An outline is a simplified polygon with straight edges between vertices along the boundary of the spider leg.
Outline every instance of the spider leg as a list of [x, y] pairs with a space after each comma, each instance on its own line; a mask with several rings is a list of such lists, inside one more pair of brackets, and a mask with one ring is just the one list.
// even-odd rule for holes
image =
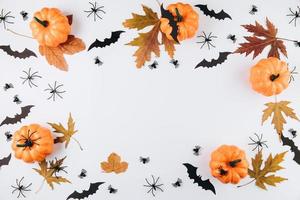
[[297, 22], [297, 16], [294, 21], [294, 24], [296, 28]]
[[289, 11], [294, 15], [296, 14], [293, 12], [291, 8], [289, 8]]
[[209, 45], [215, 48], [215, 44], [214, 46], [211, 42], [208, 42]]
[[150, 185], [142, 185], [145, 187], [153, 187]]
[[[56, 95], [60, 97], [62, 99], [64, 98], [59, 94], [62, 92], [57, 92]], [[62, 93], [64, 93], [63, 91]]]
[[[32, 183], [31, 183], [25, 187], [23, 188], [26, 189], [32, 185]], [[29, 191], [31, 191], [30, 189]]]
[[206, 42], [203, 42], [203, 43], [200, 48], [202, 49]]
[[20, 195], [21, 193], [23, 197], [26, 198], [26, 197], [22, 190], [20, 190]]
[[[98, 11], [103, 13], [106, 14], [106, 12], [104, 10], [100, 9]], [[104, 6], [101, 6], [101, 8], [104, 8]]]
[[156, 185], [159, 180], [160, 177], [158, 177], [155, 182], [154, 184]]
[[253, 139], [254, 138], [249, 137], [249, 139], [255, 143], [257, 142]]
[[50, 100], [54, 95], [53, 92], [49, 98], [46, 99]]
[[148, 185], [149, 184], [151, 187], [152, 183], [151, 185], [148, 180], [148, 179], [145, 178], [145, 179]]
[[93, 3], [89, 2], [89, 3], [92, 7], [93, 9], [95, 7]]
[[155, 197], [154, 190], [153, 188], [151, 191], [151, 192], [154, 197]]
[[104, 18], [100, 17], [95, 11], [95, 15], [99, 18], [102, 19]]
[[257, 144], [254, 149], [251, 151], [255, 151], [259, 146]]
[[157, 183], [155, 181], [154, 175], [151, 175], [153, 182], [153, 184]]
[[257, 142], [253, 143], [248, 143], [248, 145], [255, 145], [256, 143]]
[[293, 18], [292, 19], [289, 23], [290, 24], [297, 18], [295, 17]]
[[163, 191], [163, 189], [158, 186], [162, 186], [160, 185], [159, 185], [155, 187], [160, 190], [162, 193]]

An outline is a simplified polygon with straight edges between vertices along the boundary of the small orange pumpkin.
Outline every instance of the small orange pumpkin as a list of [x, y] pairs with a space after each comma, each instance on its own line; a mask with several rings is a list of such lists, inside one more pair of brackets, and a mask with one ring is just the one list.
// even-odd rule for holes
[[61, 11], [55, 8], [44, 8], [40, 11], [35, 13], [34, 16], [33, 20], [30, 24], [30, 27], [32, 31], [32, 34], [33, 38], [37, 39], [40, 45], [44, 45], [50, 47], [56, 47], [60, 44], [66, 42], [71, 31], [71, 27], [66, 16], [61, 13]]
[[257, 64], [252, 67], [250, 73], [250, 81], [253, 89], [257, 92], [262, 94], [266, 96], [270, 96], [279, 94], [285, 89], [288, 87], [290, 78], [291, 75], [287, 65], [286, 62], [282, 61], [277, 58], [273, 57], [271, 57], [264, 59], [260, 60]]
[[[177, 38], [179, 42], [180, 41], [194, 37], [198, 29], [199, 19], [198, 13], [197, 12], [193, 10], [192, 6], [189, 4], [178, 3], [174, 4], [170, 4], [167, 8], [172, 14], [177, 22], [178, 28], [178, 34]], [[170, 35], [172, 31], [172, 27], [169, 24], [169, 20], [166, 18], [162, 18], [160, 19], [161, 23], [160, 27], [162, 32], [166, 34], [166, 35], [169, 40], [173, 40], [172, 36]]]
[[32, 125], [24, 126], [14, 134], [13, 138], [12, 147], [15, 153], [15, 157], [18, 159], [22, 159], [24, 161], [28, 163], [32, 163], [36, 161], [40, 162], [44, 160], [47, 156], [51, 154], [53, 151], [54, 140], [51, 133], [49, 129], [39, 126], [41, 125], [35, 124], [30, 124]]
[[240, 180], [248, 175], [248, 163], [246, 159], [245, 152], [237, 147], [232, 145], [222, 145], [222, 146], [215, 150], [211, 155], [211, 159], [210, 163], [211, 173], [212, 175], [223, 183], [231, 183], [235, 184], [239, 183]]

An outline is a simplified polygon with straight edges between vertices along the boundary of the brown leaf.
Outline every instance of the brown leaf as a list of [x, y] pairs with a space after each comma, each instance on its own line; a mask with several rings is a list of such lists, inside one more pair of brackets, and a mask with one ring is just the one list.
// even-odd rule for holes
[[79, 52], [84, 50], [86, 47], [85, 48], [85, 44], [81, 39], [74, 37], [76, 36], [70, 35], [69, 34], [67, 41], [64, 43], [59, 45], [59, 46], [63, 53], [68, 55], [72, 55]]
[[126, 171], [128, 167], [128, 163], [126, 162], [121, 162], [121, 157], [115, 153], [111, 153], [109, 157], [108, 158], [108, 162], [103, 162], [101, 163], [101, 167], [106, 173], [110, 173], [113, 172], [117, 174], [121, 173]]
[[67, 17], [69, 25], [72, 25], [73, 21], [73, 15], [69, 15], [65, 16]]
[[168, 54], [170, 57], [171, 58], [173, 59], [175, 50], [176, 50], [175, 48], [175, 44], [174, 40], [169, 40], [164, 32], [163, 34], [162, 32], [162, 43], [164, 44], [165, 50]]
[[67, 64], [62, 51], [61, 48], [57, 47], [53, 47], [41, 46], [40, 44], [39, 49], [39, 53], [40, 51], [41, 55], [46, 57], [47, 62], [51, 65], [53, 65], [59, 69], [64, 71], [68, 71], [68, 64]]

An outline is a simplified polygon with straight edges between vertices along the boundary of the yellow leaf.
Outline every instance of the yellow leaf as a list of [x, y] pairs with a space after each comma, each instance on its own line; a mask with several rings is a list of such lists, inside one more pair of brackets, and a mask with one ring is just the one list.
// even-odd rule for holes
[[121, 173], [126, 171], [128, 167], [128, 163], [126, 162], [121, 162], [121, 157], [115, 153], [111, 153], [109, 157], [108, 158], [108, 162], [101, 162], [101, 168], [107, 173], [115, 172], [117, 174]]
[[41, 46], [40, 44], [39, 49], [39, 53], [40, 51], [41, 55], [46, 57], [47, 62], [51, 65], [53, 65], [59, 69], [64, 71], [68, 71], [68, 64], [67, 64], [63, 54], [63, 51], [58, 47], [53, 47]]
[[169, 40], [164, 32], [163, 34], [162, 32], [162, 43], [164, 44], [165, 50], [168, 54], [170, 57], [171, 58], [173, 59], [175, 50], [176, 50], [175, 47], [175, 42], [173, 40]]
[[63, 53], [68, 55], [72, 55], [79, 52], [84, 50], [86, 47], [85, 48], [85, 44], [81, 39], [74, 37], [76, 36], [70, 35], [69, 35], [67, 40], [66, 42], [59, 45], [59, 47], [62, 51]]
[[123, 26], [129, 28], [129, 29], [133, 29], [135, 28], [138, 30], [144, 29], [145, 27], [150, 26], [156, 24], [159, 20], [157, 13], [153, 12], [154, 11], [150, 8], [143, 5], [142, 5], [145, 15], [141, 15], [133, 13], [132, 14], [133, 17], [131, 19], [127, 19], [124, 23], [123, 21]]
[[147, 33], [139, 33], [139, 37], [136, 38], [127, 45], [136, 46], [138, 46], [139, 47], [137, 51], [135, 52], [134, 56], [136, 56], [136, 64], [137, 68], [140, 68], [144, 65], [146, 61], [150, 61], [152, 52], [157, 56], [159, 57], [160, 55], [159, 43], [158, 39], [158, 35], [160, 27], [160, 23], [156, 23], [154, 27]]

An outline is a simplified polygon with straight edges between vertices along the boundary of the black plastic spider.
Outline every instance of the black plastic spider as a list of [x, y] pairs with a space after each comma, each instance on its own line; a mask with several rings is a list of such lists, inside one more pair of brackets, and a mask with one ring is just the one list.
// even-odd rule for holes
[[295, 40], [294, 43], [294, 44], [296, 47], [300, 47], [300, 41]]
[[63, 172], [67, 173], [68, 172], [64, 169], [68, 167], [66, 166], [62, 166], [64, 158], [63, 160], [58, 160], [56, 157], [55, 159], [55, 163], [54, 161], [50, 161], [50, 165], [49, 169], [52, 170], [53, 170], [55, 177], [59, 178], [57, 177], [59, 177], [58, 174], [58, 173]]
[[290, 77], [289, 84], [290, 82], [295, 80], [294, 75], [299, 73], [295, 71], [296, 69], [296, 65], [290, 73]]
[[141, 163], [146, 164], [150, 162], [150, 158], [148, 157], [142, 157], [142, 155], [139, 159]]
[[153, 69], [157, 69], [158, 63], [159, 62], [155, 61], [151, 64], [147, 66], [152, 70]]
[[28, 13], [25, 11], [21, 11], [20, 14], [22, 17], [25, 22], [28, 18]]
[[32, 191], [28, 188], [33, 184], [31, 183], [26, 186], [22, 184], [22, 182], [24, 178], [23, 176], [20, 181], [17, 178], [16, 181], [16, 186], [11, 185], [11, 186], [14, 190], [13, 189], [12, 194], [17, 191], [19, 192], [17, 198], [18, 198], [22, 195], [25, 199], [26, 197], [24, 193], [25, 192]]
[[107, 13], [103, 10], [104, 6], [97, 7], [97, 2], [94, 2], [94, 4], [90, 2], [88, 3], [93, 7], [89, 8], [91, 9], [83, 12], [90, 13], [86, 16], [89, 17], [93, 14], [94, 18], [94, 21], [96, 21], [97, 17], [100, 19], [102, 19], [102, 17], [97, 13], [102, 12], [104, 14], [105, 14]]
[[180, 61], [173, 59], [169, 62], [174, 65], [175, 68], [178, 68], [179, 66], [179, 62]]
[[38, 87], [33, 81], [37, 78], [43, 78], [37, 74], [40, 72], [37, 71], [33, 73], [31, 73], [31, 68], [29, 68], [28, 72], [24, 71], [22, 72], [25, 73], [26, 77], [19, 77], [24, 80], [22, 83], [23, 85], [26, 82], [28, 82], [28, 84], [31, 88], [32, 86], [32, 85], [36, 87]]
[[110, 194], [114, 194], [118, 192], [118, 189], [113, 188], [110, 184], [108, 187], [108, 189]]
[[6, 141], [8, 142], [12, 140], [13, 135], [8, 131], [3, 134], [6, 136]]
[[15, 17], [10, 15], [11, 13], [11, 11], [10, 11], [6, 13], [5, 14], [3, 8], [1, 11], [0, 19], [0, 23], [3, 22], [4, 29], [6, 29], [6, 23], [10, 24], [14, 24], [14, 22], [9, 21], [9, 18], [15, 18]]
[[3, 87], [4, 91], [7, 91], [9, 89], [14, 88], [13, 84], [11, 83], [5, 83], [5, 85]]
[[292, 134], [291, 135], [293, 136], [293, 138], [297, 137], [297, 131], [293, 129], [289, 129], [288, 132]]
[[99, 59], [98, 55], [94, 60], [94, 63], [99, 66], [103, 65], [103, 62]]
[[164, 185], [162, 184], [158, 184], [159, 178], [160, 178], [159, 176], [156, 180], [155, 178], [152, 174], [152, 183], [149, 182], [147, 178], [145, 178], [147, 185], [144, 185], [144, 187], [146, 187], [151, 188], [146, 192], [149, 193], [151, 192], [152, 195], [155, 196], [154, 192], [158, 190], [161, 190], [159, 191], [163, 192], [163, 189], [160, 187]]
[[182, 185], [182, 181], [179, 177], [176, 182], [172, 183], [172, 186], [176, 188], [179, 187], [183, 186]]
[[229, 34], [227, 37], [227, 39], [231, 40], [234, 44], [237, 40], [236, 35], [232, 34]]
[[201, 38], [205, 39], [204, 40], [200, 42], [196, 42], [198, 43], [201, 43], [202, 44], [201, 48], [201, 50], [206, 43], [208, 48], [209, 49], [209, 51], [211, 46], [215, 48], [215, 46], [211, 43], [213, 38], [217, 38], [217, 36], [213, 36], [211, 31], [208, 36], [207, 36], [205, 32], [203, 32], [203, 34], [197, 37]]
[[291, 8], [289, 8], [290, 14], [289, 14], [286, 16], [293, 17], [292, 20], [291, 19], [289, 23], [290, 25], [293, 21], [296, 28], [297, 23], [297, 19], [300, 18], [300, 8], [298, 5], [297, 8], [298, 10], [293, 11]]
[[199, 156], [201, 152], [202, 148], [201, 146], [197, 145], [193, 148], [193, 153], [195, 156]]
[[251, 10], [248, 12], [252, 15], [254, 15], [257, 11], [258, 13], [258, 9], [257, 6], [253, 5], [252, 4]]
[[57, 85], [57, 84], [56, 80], [53, 86], [53, 87], [49, 84], [48, 83], [49, 88], [48, 88], [43, 91], [49, 91], [50, 95], [50, 97], [48, 97], [48, 99], [49, 101], [52, 97], [53, 101], [55, 101], [56, 95], [60, 97], [62, 99], [64, 98], [60, 95], [62, 94], [66, 92], [67, 91], [60, 91], [59, 88], [60, 88], [64, 85], [62, 84]]
[[84, 169], [82, 169], [80, 174], [77, 176], [81, 179], [82, 179], [86, 177], [87, 175], [87, 171]]
[[22, 102], [19, 97], [20, 96], [16, 95], [13, 97], [13, 102], [17, 104], [21, 104]]
[[256, 136], [257, 140], [252, 139], [254, 138], [249, 137], [249, 139], [254, 143], [250, 143], [247, 145], [255, 145], [255, 148], [251, 150], [253, 151], [257, 149], [259, 151], [263, 149], [265, 145], [266, 148], [268, 148], [268, 146], [266, 144], [267, 141], [262, 141], [263, 135], [262, 133], [259, 137], [258, 134], [255, 133], [254, 135]]

